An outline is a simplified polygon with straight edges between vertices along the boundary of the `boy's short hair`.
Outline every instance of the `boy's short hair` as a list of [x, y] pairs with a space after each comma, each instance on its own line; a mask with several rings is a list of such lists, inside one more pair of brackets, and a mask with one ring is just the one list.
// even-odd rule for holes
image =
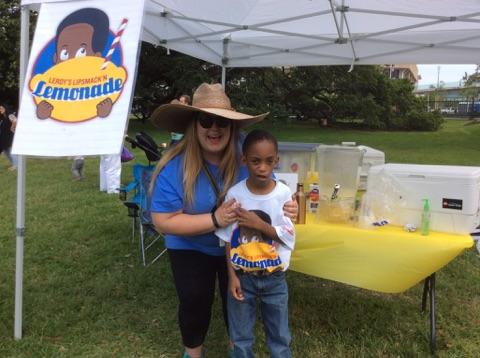
[[278, 151], [278, 144], [277, 140], [272, 134], [265, 130], [259, 129], [255, 129], [248, 133], [248, 134], [245, 138], [242, 147], [242, 151], [244, 155], [245, 155], [250, 147], [255, 143], [261, 141], [266, 140], [274, 144], [275, 150], [277, 153]]
[[91, 25], [94, 30], [92, 38], [92, 48], [94, 52], [101, 52], [104, 50], [109, 34], [109, 19], [104, 11], [94, 8], [84, 8], [70, 14], [64, 19], [62, 21], [57, 28], [56, 36], [57, 40], [62, 31], [68, 26], [81, 23], [85, 23]]

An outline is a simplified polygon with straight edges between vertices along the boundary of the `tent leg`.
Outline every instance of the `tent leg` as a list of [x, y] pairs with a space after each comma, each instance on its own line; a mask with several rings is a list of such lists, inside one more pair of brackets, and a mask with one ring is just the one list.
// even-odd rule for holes
[[[16, 262], [15, 285], [15, 302], [14, 325], [14, 337], [17, 341], [22, 338], [23, 296], [23, 276], [24, 254], [25, 217], [25, 190], [26, 168], [24, 156], [18, 156], [17, 177], [17, 201], [16, 224]], [[19, 78], [20, 104], [21, 100], [21, 94], [25, 80], [26, 72], [28, 64], [29, 42], [30, 11], [28, 6], [21, 6], [21, 13], [20, 71]]]
[[226, 69], [223, 65], [222, 67], [222, 74], [221, 83], [223, 88], [225, 89], [226, 81]]
[[[23, 297], [23, 272], [24, 250], [24, 235], [20, 233], [17, 233], [16, 246], [16, 263], [15, 286], [15, 307], [14, 330], [14, 337], [17, 341], [22, 338], [22, 319]], [[18, 169], [20, 169], [20, 160], [18, 163]], [[19, 231], [17, 228], [17, 232]]]

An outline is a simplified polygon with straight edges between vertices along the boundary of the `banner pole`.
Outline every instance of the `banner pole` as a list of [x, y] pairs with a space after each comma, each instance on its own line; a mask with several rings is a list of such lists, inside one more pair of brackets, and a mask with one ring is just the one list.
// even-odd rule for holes
[[[25, 156], [19, 154], [17, 166], [17, 200], [16, 223], [16, 262], [15, 285], [15, 303], [14, 326], [14, 338], [19, 341], [22, 337], [23, 279], [24, 249], [25, 221], [25, 183], [26, 175]], [[30, 11], [28, 6], [21, 6], [21, 32], [20, 55], [19, 84], [19, 102], [20, 104], [22, 91], [25, 79], [28, 62], [29, 44]]]

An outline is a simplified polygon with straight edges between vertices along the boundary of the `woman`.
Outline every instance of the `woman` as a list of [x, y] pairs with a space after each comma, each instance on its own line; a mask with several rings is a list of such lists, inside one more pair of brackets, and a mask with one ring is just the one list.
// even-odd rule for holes
[[[208, 329], [215, 292], [215, 284], [218, 276], [225, 322], [226, 316], [227, 272], [225, 254], [225, 250], [213, 233], [216, 228], [225, 227], [236, 220], [236, 203], [232, 200], [218, 205], [230, 187], [247, 176], [246, 168], [239, 166], [239, 128], [261, 121], [268, 113], [252, 116], [234, 111], [220, 84], [204, 84], [200, 85], [193, 95], [192, 106], [177, 103], [160, 106], [153, 114], [152, 119], [157, 126], [174, 132], [185, 133], [184, 138], [168, 151], [157, 165], [152, 182], [152, 200], [151, 209], [153, 222], [158, 231], [166, 234], [166, 242], [179, 301], [179, 324], [185, 349], [184, 357], [201, 357], [202, 345]], [[288, 203], [284, 209], [287, 215], [294, 217], [298, 210], [294, 201]]]
[[17, 165], [16, 161], [16, 157], [11, 154], [11, 150], [13, 139], [16, 122], [16, 118], [14, 114], [7, 115], [6, 108], [2, 105], [0, 105], [0, 153], [4, 153], [11, 165], [8, 170], [16, 170]]

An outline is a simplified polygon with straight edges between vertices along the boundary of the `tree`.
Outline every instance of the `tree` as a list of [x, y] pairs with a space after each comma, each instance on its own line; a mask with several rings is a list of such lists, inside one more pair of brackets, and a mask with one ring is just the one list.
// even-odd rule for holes
[[357, 66], [352, 72], [348, 72], [348, 66], [319, 66], [315, 67], [303, 67], [293, 68], [291, 72], [291, 83], [289, 108], [301, 112], [307, 117], [317, 119], [321, 125], [325, 120], [334, 125], [337, 118], [362, 118], [365, 126], [373, 128], [380, 128], [388, 126], [391, 99], [388, 95], [387, 87], [388, 83], [386, 78], [378, 66]]
[[221, 71], [220, 67], [205, 62], [188, 56], [183, 54], [172, 51], [168, 54], [165, 48], [143, 42], [140, 54], [135, 92], [132, 108], [132, 113], [144, 122], [151, 114], [154, 109], [159, 105], [167, 103], [183, 94], [187, 94], [191, 95], [197, 85], [203, 82], [220, 81]]
[[[5, 103], [13, 108], [18, 108], [19, 61], [20, 45], [20, 0], [4, 0], [0, 2], [0, 94], [0, 103]], [[38, 13], [34, 12], [30, 12], [30, 38], [32, 40]]]
[[286, 107], [286, 102], [285, 95], [287, 86], [286, 82], [287, 76], [284, 68], [237, 68], [229, 69], [227, 73], [227, 92], [237, 110], [249, 113], [257, 113], [269, 111], [271, 120], [275, 121], [279, 118], [283, 118], [288, 117], [289, 112]]
[[462, 90], [462, 94], [467, 99], [467, 103], [470, 100], [472, 105], [468, 106], [468, 110], [470, 118], [474, 118], [475, 106], [475, 100], [479, 99], [480, 91], [480, 65], [477, 65], [475, 72], [471, 76], [466, 73], [462, 79], [464, 82], [464, 89]]
[[0, 84], [0, 102], [16, 107], [18, 104], [18, 63], [19, 53], [20, 35], [19, 31], [20, 27], [20, 9], [18, 0], [5, 0], [0, 3]]

